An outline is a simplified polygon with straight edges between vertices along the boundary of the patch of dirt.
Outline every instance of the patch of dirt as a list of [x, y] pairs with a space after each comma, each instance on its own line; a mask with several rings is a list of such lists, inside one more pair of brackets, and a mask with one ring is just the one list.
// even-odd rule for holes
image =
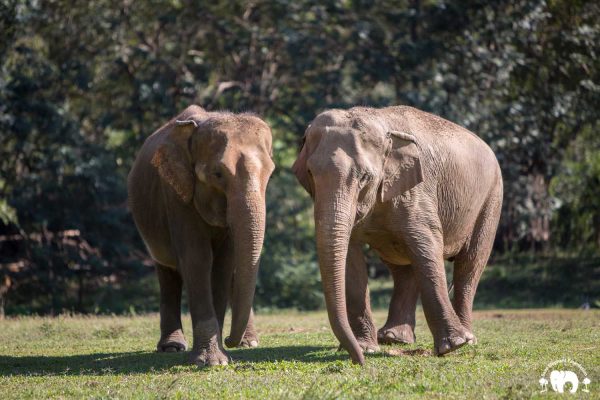
[[561, 320], [566, 318], [571, 319], [586, 319], [590, 318], [595, 319], [600, 319], [600, 310], [583, 310], [561, 309], [526, 309], [524, 310], [489, 310], [475, 311], [473, 314], [474, 319], [482, 320], [483, 319], [502, 319], [525, 320]]
[[433, 354], [431, 350], [423, 349], [408, 349], [410, 350], [395, 348], [394, 349], [386, 350], [384, 352], [385, 354], [393, 356], [430, 356]]

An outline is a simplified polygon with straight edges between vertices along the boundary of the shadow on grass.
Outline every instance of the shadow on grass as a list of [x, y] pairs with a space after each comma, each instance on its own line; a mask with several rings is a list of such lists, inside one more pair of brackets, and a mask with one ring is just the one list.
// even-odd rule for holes
[[[0, 355], [0, 376], [85, 375], [122, 375], [129, 374], [166, 371], [174, 367], [182, 365], [188, 365], [189, 352], [181, 353], [160, 353], [137, 351], [139, 352], [102, 353], [60, 356], [16, 356]], [[279, 347], [261, 347], [254, 349], [236, 349], [230, 352], [235, 365], [237, 361], [242, 369], [249, 363], [295, 361], [305, 363], [326, 363], [339, 360], [350, 362], [350, 358], [346, 352], [335, 352], [333, 348], [321, 346], [283, 346]], [[367, 357], [385, 357], [386, 355], [377, 353], [367, 355]]]

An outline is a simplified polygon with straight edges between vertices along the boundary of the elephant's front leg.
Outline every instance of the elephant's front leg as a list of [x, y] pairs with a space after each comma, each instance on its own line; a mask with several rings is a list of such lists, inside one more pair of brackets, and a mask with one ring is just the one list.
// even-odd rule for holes
[[230, 360], [222, 345], [221, 329], [214, 306], [211, 280], [212, 260], [211, 248], [205, 247], [203, 251], [199, 251], [203, 246], [196, 244], [196, 247], [183, 259], [180, 267], [186, 288], [193, 329], [193, 345], [189, 360], [199, 366], [227, 365]]
[[412, 229], [416, 234], [409, 238], [407, 234], [407, 243], [411, 251], [411, 258], [415, 271], [425, 315], [429, 327], [434, 337], [434, 350], [436, 355], [442, 355], [453, 351], [473, 340], [473, 335], [462, 325], [451, 304], [448, 294], [443, 256], [443, 242], [440, 234], [430, 231], [426, 228]]
[[413, 266], [399, 266], [386, 263], [393, 278], [394, 285], [393, 294], [390, 303], [388, 317], [386, 323], [378, 332], [378, 340], [380, 344], [387, 344], [400, 343], [407, 344], [415, 342], [415, 317], [416, 305], [419, 295], [417, 282]]
[[379, 347], [377, 343], [377, 332], [372, 318], [368, 285], [368, 274], [364, 255], [361, 242], [351, 240], [348, 252], [346, 274], [346, 287], [347, 309], [348, 317], [351, 328], [359, 344], [364, 352], [372, 352], [379, 351]]

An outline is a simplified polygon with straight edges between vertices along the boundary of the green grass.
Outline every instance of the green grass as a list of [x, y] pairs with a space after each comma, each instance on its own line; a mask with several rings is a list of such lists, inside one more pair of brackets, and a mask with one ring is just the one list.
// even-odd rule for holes
[[[261, 344], [259, 348], [234, 350], [230, 353], [236, 362], [228, 366], [204, 369], [185, 364], [186, 354], [158, 354], [153, 352], [158, 335], [158, 315], [127, 317], [62, 317], [54, 318], [22, 317], [0, 321], [0, 398], [248, 398], [319, 398], [521, 398], [559, 396], [553, 393], [539, 394], [538, 378], [548, 363], [564, 357], [573, 359], [585, 367], [592, 382], [589, 394], [577, 393], [585, 398], [600, 398], [600, 311], [540, 310], [505, 311], [481, 311], [476, 314], [475, 329], [480, 344], [466, 347], [447, 357], [431, 357], [432, 339], [421, 311], [418, 311], [417, 344], [412, 346], [384, 346], [382, 352], [367, 356], [367, 364], [362, 368], [351, 364], [347, 354], [336, 352], [337, 343], [330, 329], [324, 312], [281, 312], [257, 316]], [[387, 313], [380, 311], [376, 313], [376, 324], [381, 325]], [[185, 330], [190, 333], [190, 321], [186, 315]]]

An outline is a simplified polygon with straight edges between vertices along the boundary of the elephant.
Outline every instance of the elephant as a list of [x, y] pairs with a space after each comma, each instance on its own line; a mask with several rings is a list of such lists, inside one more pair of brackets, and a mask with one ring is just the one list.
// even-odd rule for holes
[[550, 374], [550, 380], [551, 386], [553, 390], [559, 393], [564, 393], [564, 388], [566, 383], [571, 383], [570, 393], [576, 393], [579, 383], [578, 377], [575, 373], [571, 371], [553, 370]]
[[193, 344], [190, 361], [200, 366], [226, 365], [231, 361], [222, 344], [222, 330], [227, 306], [231, 304], [232, 318], [230, 335], [224, 341], [228, 347], [259, 345], [254, 327], [252, 306], [265, 230], [265, 194], [268, 181], [273, 170], [271, 130], [265, 122], [255, 115], [224, 112], [208, 112], [196, 105], [191, 105], [147, 138], [138, 154], [128, 177], [129, 206], [135, 223], [151, 257], [155, 261], [160, 288], [160, 324], [161, 336], [156, 348], [160, 352], [184, 351], [188, 348], [181, 326], [181, 298], [183, 285], [186, 289], [193, 328]]
[[[320, 113], [306, 129], [301, 149], [293, 168], [296, 177], [313, 199], [317, 252], [330, 325], [342, 348], [346, 349], [355, 363], [364, 364], [364, 352], [378, 351], [380, 342], [414, 342], [415, 314], [417, 300], [420, 294], [427, 322], [434, 339], [434, 354], [443, 355], [476, 340], [472, 330], [472, 308], [477, 284], [491, 252], [501, 210], [503, 191], [502, 175], [495, 154], [482, 140], [470, 131], [440, 117], [406, 106], [382, 108], [355, 107], [347, 110], [333, 109]], [[372, 319], [367, 282], [368, 278], [363, 248], [366, 243], [371, 247], [391, 271], [394, 287], [386, 324], [377, 332]], [[444, 260], [454, 261], [454, 295], [451, 302], [447, 288]]]

